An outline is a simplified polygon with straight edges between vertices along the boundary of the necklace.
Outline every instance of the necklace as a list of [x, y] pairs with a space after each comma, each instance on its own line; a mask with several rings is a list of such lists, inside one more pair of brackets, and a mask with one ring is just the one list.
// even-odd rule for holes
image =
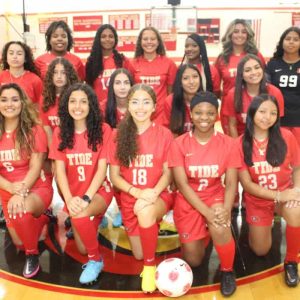
[[258, 150], [260, 156], [264, 156], [266, 151], [268, 142], [268, 138], [262, 141], [263, 142], [257, 141], [254, 137], [253, 139], [254, 143]]

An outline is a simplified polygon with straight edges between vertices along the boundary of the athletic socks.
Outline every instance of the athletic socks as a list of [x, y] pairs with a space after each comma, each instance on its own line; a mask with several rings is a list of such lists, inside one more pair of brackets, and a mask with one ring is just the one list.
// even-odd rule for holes
[[298, 262], [298, 254], [300, 250], [300, 227], [293, 227], [287, 224], [286, 227], [286, 253], [285, 262]]
[[155, 223], [151, 226], [146, 228], [139, 226], [140, 238], [143, 252], [144, 262], [144, 266], [154, 266], [156, 265], [155, 256], [155, 252], [157, 247], [158, 233], [158, 227], [157, 223]]
[[220, 265], [220, 270], [223, 271], [231, 271], [233, 270], [233, 266], [235, 254], [235, 243], [233, 238], [231, 238], [231, 239], [228, 243], [221, 245], [214, 244], [216, 251], [218, 254], [220, 261], [221, 267]]
[[77, 218], [72, 218], [72, 223], [79, 235], [81, 240], [85, 247], [87, 251], [89, 260], [99, 261], [101, 260], [101, 256], [99, 251], [99, 247], [97, 237], [97, 228], [95, 227], [94, 220], [91, 220], [89, 216], [85, 217]]

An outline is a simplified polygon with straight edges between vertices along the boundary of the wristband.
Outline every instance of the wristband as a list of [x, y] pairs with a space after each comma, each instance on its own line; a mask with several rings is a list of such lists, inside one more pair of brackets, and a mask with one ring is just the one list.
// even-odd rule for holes
[[91, 200], [89, 196], [87, 195], [83, 195], [82, 198], [85, 202], [90, 203], [91, 203]]

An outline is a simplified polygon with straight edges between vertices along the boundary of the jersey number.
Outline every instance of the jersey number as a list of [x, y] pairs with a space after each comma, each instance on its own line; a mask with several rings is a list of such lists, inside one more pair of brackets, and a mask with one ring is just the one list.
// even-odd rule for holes
[[258, 178], [258, 182], [261, 187], [269, 189], [277, 189], [277, 178], [275, 174], [270, 174], [268, 175], [260, 175]]
[[133, 180], [132, 184], [135, 185], [146, 185], [147, 183], [147, 171], [144, 169], [133, 169]]
[[10, 172], [14, 171], [14, 167], [13, 167], [11, 162], [3, 162], [3, 166], [6, 168], [7, 172]]
[[206, 179], [200, 179], [199, 182], [198, 191], [203, 191], [208, 185], [208, 180]]
[[83, 166], [78, 166], [77, 169], [78, 175], [79, 173], [78, 180], [81, 181], [85, 181], [86, 177], [85, 176], [85, 171]]
[[297, 87], [297, 82], [298, 76], [296, 75], [292, 75], [290, 76], [286, 75], [282, 75], [281, 77], [280, 75], [280, 79], [279, 86], [282, 87]]

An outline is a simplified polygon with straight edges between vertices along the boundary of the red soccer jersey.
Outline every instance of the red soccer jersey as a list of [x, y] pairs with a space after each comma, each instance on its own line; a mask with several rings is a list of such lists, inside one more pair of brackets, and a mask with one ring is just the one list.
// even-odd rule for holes
[[[120, 166], [120, 174], [125, 180], [135, 186], [143, 189], [148, 188], [154, 188], [163, 173], [163, 165], [167, 160], [167, 154], [173, 137], [170, 131], [162, 126], [153, 123], [146, 131], [139, 135], [137, 140], [139, 152], [136, 158], [129, 167]], [[116, 145], [115, 141], [116, 131], [114, 131], [114, 134], [110, 144], [109, 155], [109, 163], [112, 165], [121, 165], [116, 157]]]
[[37, 103], [38, 103], [39, 100], [42, 93], [43, 88], [43, 84], [40, 78], [35, 74], [29, 71], [25, 71], [24, 74], [18, 77], [14, 77], [9, 71], [10, 70], [5, 70], [0, 73], [0, 83], [1, 85], [11, 83], [15, 83], [19, 85], [25, 92], [32, 102]]
[[210, 139], [205, 145], [201, 145], [195, 138], [191, 131], [176, 138], [171, 146], [168, 159], [169, 167], [184, 167], [188, 180], [189, 184], [202, 200], [209, 199], [212, 195], [216, 195], [225, 189], [222, 183], [221, 176], [225, 173], [228, 168], [237, 168], [241, 166], [238, 153], [238, 148], [233, 138], [216, 131]]
[[[116, 112], [116, 117], [117, 125], [119, 124], [121, 120], [125, 117], [126, 112], [121, 112], [117, 107]], [[104, 116], [105, 116], [106, 112], [107, 99], [105, 100], [104, 101], [100, 103], [100, 108]]]
[[[171, 115], [173, 98], [173, 94], [169, 94], [171, 95], [168, 95], [164, 102], [164, 110], [162, 119], [161, 124], [166, 127], [168, 128], [170, 127]], [[191, 130], [192, 128], [192, 123], [190, 113], [190, 108], [186, 103], [185, 108], [185, 115], [184, 132], [187, 132]]]
[[[55, 55], [50, 52], [44, 53], [46, 54], [41, 55], [35, 59], [35, 64], [38, 69], [39, 69], [41, 76], [41, 77], [44, 81], [48, 68], [49, 64], [55, 59], [60, 57]], [[79, 79], [83, 81], [85, 80], [85, 69], [83, 64], [80, 58], [77, 56], [69, 52], [68, 52], [63, 56], [61, 56], [70, 62], [73, 66], [78, 75]]]
[[[9, 134], [4, 133], [0, 141], [0, 175], [11, 182], [20, 181], [25, 177], [29, 169], [30, 157], [27, 157], [26, 154], [21, 155], [20, 151], [17, 150], [15, 146], [15, 131]], [[41, 126], [34, 126], [33, 129], [34, 149], [32, 149], [34, 153], [47, 153], [47, 137], [45, 132]], [[40, 178], [36, 183], [42, 179]]]
[[153, 88], [156, 93], [157, 98], [156, 109], [153, 118], [154, 120], [158, 119], [159, 121], [163, 113], [163, 103], [167, 96], [167, 87], [174, 84], [174, 81], [176, 76], [177, 68], [174, 62], [170, 59], [165, 56], [158, 55], [154, 60], [150, 61], [141, 56], [133, 60], [133, 66], [135, 70], [134, 79], [136, 83], [143, 83], [149, 85]]
[[[94, 82], [93, 85], [94, 90], [98, 98], [99, 103], [100, 103], [106, 99], [107, 99], [109, 81], [112, 74], [117, 68], [114, 60], [114, 56], [112, 53], [109, 57], [103, 58], [103, 71], [97, 78]], [[124, 56], [123, 67], [123, 68], [127, 69], [133, 76], [134, 70], [129, 60], [125, 57]]]
[[[223, 82], [223, 97], [225, 97], [231, 88], [234, 87], [238, 63], [247, 53], [246, 54], [245, 52], [238, 55], [231, 54], [229, 58], [229, 60], [228, 64], [225, 64], [224, 60], [221, 58], [216, 61], [215, 67], [216, 67]], [[258, 52], [257, 56], [259, 57], [264, 66], [265, 66], [265, 62], [264, 58], [260, 52]]]
[[50, 107], [48, 111], [44, 112], [42, 108], [42, 102], [40, 103], [41, 105], [39, 109], [40, 118], [44, 126], [50, 126], [52, 130], [52, 131], [57, 127], [59, 126], [60, 121], [58, 115], [58, 105], [59, 97], [56, 97], [55, 104], [55, 105]]
[[72, 149], [67, 148], [62, 151], [57, 150], [60, 143], [59, 132], [59, 127], [54, 130], [52, 142], [50, 149], [49, 156], [50, 159], [64, 161], [69, 185], [72, 196], [83, 196], [86, 192], [91, 183], [98, 168], [98, 160], [105, 158], [107, 158], [107, 147], [111, 133], [110, 127], [105, 122], [102, 127], [103, 131], [103, 141], [102, 145], [99, 145], [96, 152], [92, 151], [88, 146], [87, 131], [79, 134], [75, 133], [74, 140], [74, 145]]
[[[244, 88], [242, 92], [243, 110], [240, 114], [235, 111], [234, 102], [234, 98], [235, 88], [232, 88], [224, 98], [222, 103], [223, 107], [223, 115], [236, 118], [237, 122], [237, 127], [238, 135], [239, 135], [243, 134], [245, 129], [246, 117], [248, 109], [252, 101], [253, 97], [249, 95], [246, 89]], [[283, 96], [281, 92], [278, 88], [271, 84], [267, 84], [267, 93], [273, 96], [277, 99], [279, 107], [280, 112], [280, 116], [284, 116], [284, 101]]]
[[[242, 146], [242, 141], [243, 135], [239, 139], [239, 147], [242, 165], [239, 171], [248, 170], [253, 182], [254, 182], [265, 188], [272, 190], [279, 190], [281, 191], [287, 188], [292, 187], [292, 174], [293, 170], [292, 167], [300, 166], [300, 150], [296, 139], [293, 134], [289, 131], [281, 127], [281, 132], [284, 139], [287, 145], [287, 153], [284, 162], [280, 166], [276, 167], [272, 167], [266, 160], [266, 154], [260, 154], [258, 149], [254, 144], [253, 147], [252, 158], [254, 166], [248, 167], [244, 161], [244, 156]], [[257, 201], [258, 205], [261, 203], [260, 199], [246, 192], [245, 193], [246, 199], [253, 201]]]

